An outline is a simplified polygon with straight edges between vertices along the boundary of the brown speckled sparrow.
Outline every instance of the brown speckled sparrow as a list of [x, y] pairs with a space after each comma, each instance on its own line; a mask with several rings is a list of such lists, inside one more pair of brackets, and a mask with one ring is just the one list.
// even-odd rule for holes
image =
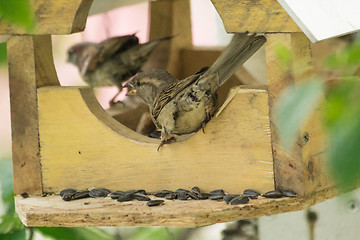
[[124, 86], [132, 88], [129, 93], [138, 95], [149, 107], [153, 122], [158, 129], [161, 130], [161, 142], [158, 149], [165, 143], [173, 138], [177, 135], [188, 134], [197, 131], [207, 123], [214, 114], [217, 108], [217, 90], [236, 70], [264, 44], [266, 40], [264, 36], [258, 36], [254, 34], [242, 33], [236, 33], [226, 49], [210, 68], [204, 68], [197, 73], [181, 81], [176, 80], [172, 75], [163, 70], [155, 69], [142, 72], [137, 75], [129, 82]]
[[118, 94], [112, 99], [110, 103], [114, 103], [114, 100], [123, 88], [122, 83], [126, 81], [140, 71], [143, 66], [149, 58], [151, 53], [160, 42], [170, 39], [172, 37], [168, 37], [142, 44], [140, 44], [138, 39], [134, 34], [132, 35], [120, 36], [107, 39], [99, 43], [87, 42], [82, 42], [71, 47], [68, 51], [68, 62], [72, 63], [78, 67], [80, 74], [85, 82], [92, 87], [117, 86], [119, 90]]

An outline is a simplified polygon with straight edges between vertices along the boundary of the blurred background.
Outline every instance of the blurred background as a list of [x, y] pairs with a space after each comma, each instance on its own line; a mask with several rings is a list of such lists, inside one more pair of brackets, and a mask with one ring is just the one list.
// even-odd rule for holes
[[[111, 238], [107, 235], [102, 239], [176, 239], [183, 240], [188, 239], [192, 240], [199, 239], [215, 240], [222, 239], [258, 239], [265, 240], [286, 239], [303, 240], [301, 239], [354, 240], [359, 239], [360, 228], [358, 227], [360, 223], [360, 191], [355, 191], [317, 205], [308, 210], [271, 216], [262, 217], [256, 220], [219, 224], [196, 229], [150, 228], [106, 228], [105, 231], [110, 233]], [[85, 31], [68, 36], [53, 36], [53, 51], [55, 65], [60, 83], [64, 86], [73, 86], [86, 85], [81, 79], [76, 67], [66, 62], [67, 50], [71, 45], [83, 41], [89, 41], [98, 42], [110, 37], [136, 33], [141, 42], [147, 42], [149, 30], [149, 5], [147, 1], [123, 1], [107, 0], [106, 7], [103, 0], [95, 0], [90, 12]], [[209, 0], [191, 0], [191, 6], [193, 46], [225, 46], [229, 41], [232, 35], [225, 32], [220, 18]], [[11, 135], [9, 91], [7, 65], [3, 63], [0, 67], [0, 159], [11, 159]], [[245, 68], [262, 83], [266, 84], [264, 56], [263, 48], [252, 59], [245, 64]], [[336, 42], [331, 44], [332, 48], [328, 48], [330, 42], [318, 43], [319, 48], [314, 49], [314, 55], [321, 59], [346, 44], [341, 40], [332, 40]], [[117, 91], [116, 87], [109, 87], [95, 90], [100, 103], [104, 108], [108, 108], [108, 102]], [[36, 233], [33, 239], [66, 239], [47, 236], [43, 230], [43, 234]], [[3, 205], [0, 209], [0, 216], [4, 214], [5, 208]], [[67, 239], [87, 239], [87, 238], [73, 238]], [[119, 99], [124, 98], [122, 93]]]

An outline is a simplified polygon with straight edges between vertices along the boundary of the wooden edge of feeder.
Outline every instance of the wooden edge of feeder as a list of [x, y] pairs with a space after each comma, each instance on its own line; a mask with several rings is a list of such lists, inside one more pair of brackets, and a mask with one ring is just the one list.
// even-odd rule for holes
[[46, 0], [31, 0], [30, 4], [35, 15], [34, 17], [35, 29], [26, 29], [15, 24], [0, 20], [0, 34], [29, 34], [33, 35], [68, 34], [83, 31], [85, 28], [87, 17], [93, 0], [78, 0], [68, 1]]
[[28, 227], [37, 226], [87, 227], [132, 226], [162, 226], [185, 227], [197, 227], [209, 225], [221, 222], [226, 222], [252, 218], [257, 218], [262, 216], [302, 210], [335, 196], [335, 188], [329, 188], [304, 197], [271, 199], [262, 197], [252, 200], [248, 203], [243, 205], [228, 205], [224, 201], [204, 200], [190, 200], [186, 201], [176, 200], [165, 200], [164, 204], [159, 206], [151, 207], [146, 206], [146, 202], [138, 201], [125, 202], [121, 203], [109, 198], [85, 199], [76, 200], [68, 202], [62, 200], [60, 196], [56, 195], [43, 197], [37, 196], [31, 196], [27, 199], [20, 196], [15, 196], [15, 204], [16, 210], [22, 222]]
[[226, 31], [230, 33], [239, 32], [268, 32], [266, 33], [275, 32], [273, 33], [282, 32], [302, 32], [301, 30], [288, 14], [276, 0], [264, 0], [260, 3], [252, 0], [211, 0], [216, 9], [223, 21]]

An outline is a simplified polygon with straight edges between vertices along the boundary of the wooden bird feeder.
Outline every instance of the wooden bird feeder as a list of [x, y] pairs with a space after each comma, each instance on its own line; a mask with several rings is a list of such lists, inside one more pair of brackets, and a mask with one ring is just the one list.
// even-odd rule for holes
[[[280, 92], [291, 83], [301, 81], [314, 74], [308, 39], [275, 0], [263, 0], [260, 4], [250, 0], [233, 1], [225, 0], [212, 0], [228, 32], [266, 32], [267, 41], [265, 46], [268, 87], [237, 86], [228, 91], [230, 86], [239, 85], [239, 81], [231, 79], [221, 91], [230, 92], [217, 116], [207, 124], [205, 135], [200, 131], [189, 139], [166, 146], [157, 152], [158, 140], [149, 138], [134, 132], [111, 117], [98, 103], [90, 87], [60, 87], [52, 58], [51, 34], [69, 34], [83, 30], [92, 0], [32, 0], [37, 26], [33, 34], [0, 21], [0, 34], [13, 34], [7, 43], [9, 64], [13, 155], [14, 186], [16, 209], [23, 223], [28, 226], [169, 226], [192, 227], [299, 210], [335, 196], [334, 185], [325, 173], [324, 140], [319, 118], [316, 114], [307, 126], [299, 130], [302, 137], [293, 152], [285, 152], [279, 145], [279, 140], [271, 119], [272, 107]], [[221, 188], [230, 193], [241, 193], [244, 189], [251, 188], [263, 192], [275, 189], [296, 191], [298, 198], [267, 199], [260, 198], [244, 205], [233, 206], [212, 200], [192, 201], [168, 201], [162, 206], [150, 208], [138, 201], [120, 203], [110, 199], [89, 199], [64, 202], [57, 194], [65, 188], [84, 189], [94, 187], [102, 187], [114, 190], [145, 189], [150, 193], [165, 189], [190, 188], [196, 185], [205, 191]], [[210, 65], [219, 54], [218, 50], [199, 51], [192, 48], [191, 39], [190, 5], [188, 0], [151, 2], [151, 39], [172, 35], [179, 35], [160, 51], [170, 51], [167, 59], [159, 59], [169, 71], [180, 78], [192, 74], [205, 65]], [[279, 43], [286, 44], [293, 52], [292, 66], [284, 69], [272, 48]], [[246, 70], [240, 69], [237, 75], [246, 80]], [[23, 198], [19, 194], [29, 192], [30, 198]], [[299, 74], [294, 65], [303, 69]]]

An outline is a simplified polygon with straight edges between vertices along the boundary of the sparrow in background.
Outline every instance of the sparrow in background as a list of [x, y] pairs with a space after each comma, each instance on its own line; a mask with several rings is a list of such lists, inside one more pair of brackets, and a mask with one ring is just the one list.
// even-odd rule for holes
[[171, 39], [173, 37], [167, 37], [141, 44], [140, 45], [138, 39], [134, 34], [132, 35], [120, 36], [107, 39], [99, 43], [87, 42], [82, 42], [71, 47], [68, 51], [68, 61], [78, 67], [81, 76], [86, 83], [91, 87], [116, 86], [118, 87], [119, 91], [116, 95], [110, 102], [110, 104], [114, 104], [115, 99], [123, 89], [122, 83], [126, 81], [140, 71], [150, 56], [151, 53], [160, 42]]
[[158, 149], [165, 143], [173, 139], [177, 135], [187, 134], [195, 132], [204, 126], [211, 118], [214, 114], [217, 108], [217, 89], [247, 60], [266, 42], [266, 37], [247, 33], [236, 33], [227, 48], [219, 57], [211, 67], [205, 67], [195, 74], [183, 80], [179, 81], [169, 73], [164, 70], [156, 69], [140, 72], [124, 86], [132, 88], [128, 94], [135, 94], [141, 98], [149, 107], [151, 116], [155, 125], [161, 132], [161, 142]]

